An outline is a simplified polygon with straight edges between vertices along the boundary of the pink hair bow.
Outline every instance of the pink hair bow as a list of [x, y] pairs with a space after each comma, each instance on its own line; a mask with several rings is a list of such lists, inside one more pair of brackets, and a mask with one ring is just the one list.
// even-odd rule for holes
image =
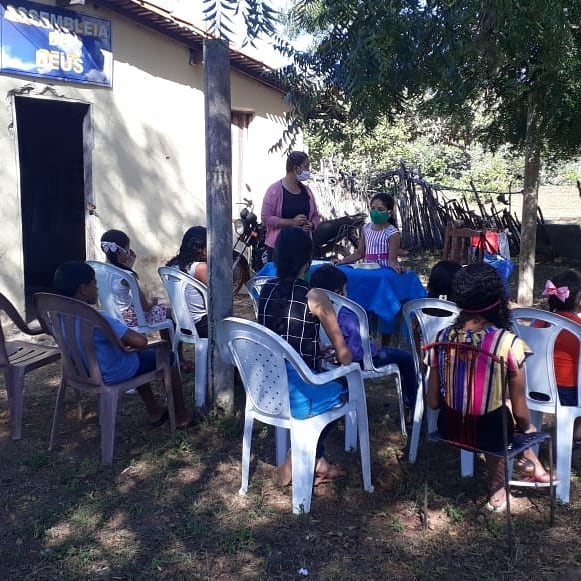
[[568, 298], [570, 293], [568, 286], [556, 287], [553, 281], [547, 280], [542, 295], [546, 297], [552, 296], [556, 296], [561, 302], [565, 302]]

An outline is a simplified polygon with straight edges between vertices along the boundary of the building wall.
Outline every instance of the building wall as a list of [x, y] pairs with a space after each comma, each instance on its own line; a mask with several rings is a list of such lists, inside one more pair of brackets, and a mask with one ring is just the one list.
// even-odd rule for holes
[[[3, 226], [0, 230], [0, 258], [2, 266], [0, 290], [22, 309], [23, 303], [23, 265], [17, 148], [17, 136], [15, 131], [14, 94], [80, 101], [91, 105], [94, 140], [92, 156], [93, 188], [96, 216], [87, 216], [87, 225], [94, 230], [95, 240], [87, 250], [87, 258], [104, 258], [97, 243], [103, 230], [118, 228], [127, 232], [138, 255], [136, 267], [146, 288], [159, 291], [156, 269], [176, 252], [185, 228], [195, 224], [205, 224], [205, 160], [203, 70], [202, 65], [190, 65], [188, 48], [160, 34], [151, 31], [104, 9], [94, 9], [85, 4], [77, 11], [111, 20], [114, 57], [113, 89], [62, 83], [46, 83], [41, 79], [0, 75], [0, 94], [3, 98], [0, 107], [0, 178], [2, 185], [2, 206]], [[255, 201], [259, 202], [267, 185], [284, 174], [284, 160], [281, 154], [269, 154], [268, 149], [283, 134], [285, 109], [281, 94], [243, 75], [232, 72], [232, 108], [253, 112], [253, 118], [248, 131], [245, 170]]]

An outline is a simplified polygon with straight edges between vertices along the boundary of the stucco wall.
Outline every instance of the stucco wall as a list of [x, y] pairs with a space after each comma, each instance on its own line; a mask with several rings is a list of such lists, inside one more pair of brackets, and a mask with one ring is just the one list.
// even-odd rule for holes
[[[43, 94], [51, 98], [78, 100], [91, 105], [94, 142], [92, 157], [94, 196], [98, 215], [89, 217], [98, 240], [104, 229], [117, 228], [127, 231], [139, 258], [136, 267], [145, 286], [157, 290], [159, 286], [155, 269], [175, 253], [184, 230], [192, 224], [205, 224], [205, 163], [203, 67], [189, 65], [189, 51], [186, 47], [103, 9], [95, 10], [85, 4], [78, 11], [113, 20], [114, 81], [113, 89], [44, 82], [30, 78], [0, 75], [0, 95], [4, 96], [0, 109], [0, 178], [2, 185], [2, 215], [5, 222], [0, 230], [0, 258], [2, 262], [0, 290], [22, 308], [23, 302], [22, 249], [18, 167], [12, 93], [25, 93], [32, 97]], [[281, 94], [243, 75], [232, 73], [232, 108], [253, 111], [254, 116], [249, 128], [245, 161], [245, 176], [258, 207], [266, 186], [284, 173], [284, 160], [281, 154], [268, 154], [269, 147], [280, 138], [284, 125], [284, 107]], [[88, 258], [102, 259], [101, 250], [95, 245], [87, 250]]]

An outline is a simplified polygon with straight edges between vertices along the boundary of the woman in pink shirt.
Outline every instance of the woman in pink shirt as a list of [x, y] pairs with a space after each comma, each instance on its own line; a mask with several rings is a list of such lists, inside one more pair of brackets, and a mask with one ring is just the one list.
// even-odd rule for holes
[[320, 221], [320, 217], [312, 191], [303, 182], [310, 179], [309, 158], [305, 152], [295, 151], [288, 156], [286, 163], [286, 173], [285, 177], [271, 185], [267, 190], [262, 203], [261, 220], [263, 225], [267, 228], [266, 241], [268, 260], [272, 262], [275, 243], [282, 228], [297, 226], [310, 233], [316, 228]]

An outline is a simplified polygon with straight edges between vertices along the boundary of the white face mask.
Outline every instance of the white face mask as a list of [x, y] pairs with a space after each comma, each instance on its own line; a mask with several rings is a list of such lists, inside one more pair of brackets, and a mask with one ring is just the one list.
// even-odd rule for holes
[[311, 176], [311, 172], [308, 170], [304, 170], [299, 174], [297, 176], [298, 181], [302, 182], [307, 181], [309, 180]]

